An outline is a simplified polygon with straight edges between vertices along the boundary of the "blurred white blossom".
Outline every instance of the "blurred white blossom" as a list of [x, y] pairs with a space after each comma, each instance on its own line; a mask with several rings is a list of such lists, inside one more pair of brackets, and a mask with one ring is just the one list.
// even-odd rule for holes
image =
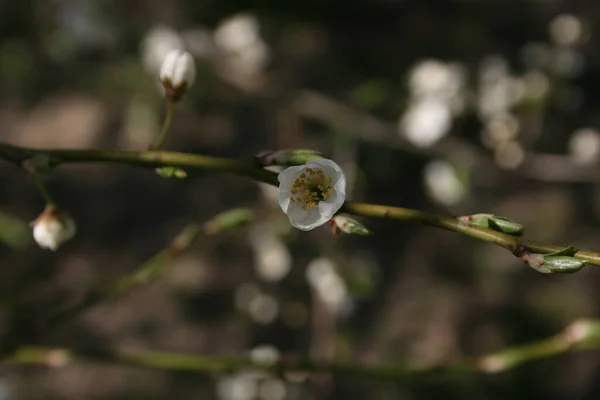
[[319, 258], [311, 261], [307, 267], [306, 274], [307, 280], [317, 295], [329, 310], [331, 312], [336, 315], [344, 314], [349, 311], [350, 301], [345, 283], [336, 271], [334, 263], [329, 258]]
[[478, 111], [481, 118], [485, 120], [491, 118], [497, 114], [503, 114], [508, 112], [512, 106], [519, 102], [523, 97], [525, 93], [525, 85], [521, 80], [514, 77], [509, 74], [509, 67], [507, 62], [502, 56], [491, 56], [484, 59], [480, 66], [479, 82], [478, 105]]
[[245, 75], [251, 75], [259, 72], [266, 66], [270, 59], [270, 51], [268, 47], [261, 37], [260, 32], [260, 25], [258, 19], [254, 15], [247, 13], [241, 13], [228, 18], [221, 23], [214, 32], [213, 36], [215, 44], [225, 57], [223, 60], [225, 67], [233, 73]]
[[214, 32], [214, 38], [216, 45], [225, 51], [234, 52], [242, 51], [261, 40], [259, 32], [260, 25], [257, 18], [253, 14], [244, 13], [238, 14], [224, 20]]
[[441, 160], [434, 160], [427, 164], [424, 171], [426, 188], [433, 199], [445, 205], [449, 206], [454, 205], [460, 202], [466, 194], [466, 189], [464, 185], [458, 177], [454, 166], [449, 162]]
[[517, 141], [511, 139], [500, 144], [495, 150], [495, 160], [498, 165], [503, 168], [508, 169], [513, 169], [518, 167], [522, 164], [525, 159], [525, 151], [522, 145]]
[[576, 163], [583, 165], [590, 165], [595, 163], [598, 161], [600, 153], [600, 133], [598, 130], [591, 128], [583, 128], [574, 132], [571, 136], [569, 142], [569, 148], [571, 156]]
[[524, 95], [527, 98], [531, 100], [538, 101], [542, 100], [547, 97], [550, 89], [550, 83], [548, 77], [544, 71], [538, 70], [531, 70], [523, 75], [523, 80], [525, 92]]
[[251, 372], [240, 372], [220, 378], [217, 384], [217, 391], [218, 397], [222, 400], [250, 400], [255, 399], [258, 393], [258, 378], [262, 377], [263, 374], [259, 374]]
[[268, 324], [272, 322], [277, 316], [279, 312], [279, 306], [277, 300], [271, 296], [267, 294], [262, 293], [252, 299], [248, 305], [248, 311], [251, 317], [257, 322], [263, 324]]
[[262, 292], [260, 288], [253, 282], [246, 282], [237, 287], [235, 291], [235, 302], [238, 309], [246, 313], [255, 321], [262, 324], [266, 324], [270, 323], [276, 318], [279, 313], [279, 305], [276, 299], [270, 295]]
[[409, 141], [413, 144], [420, 147], [429, 147], [433, 145], [450, 131], [452, 120], [451, 113], [447, 103], [436, 97], [430, 96], [423, 99], [417, 100], [410, 105], [401, 119], [399, 125], [400, 130]]
[[425, 60], [413, 67], [409, 74], [409, 86], [412, 95], [416, 97], [427, 96], [435, 96], [443, 99], [448, 100], [457, 95], [464, 85], [465, 73], [463, 69], [457, 64], [451, 64], [435, 60]]
[[482, 130], [482, 142], [487, 148], [494, 149], [504, 143], [517, 137], [520, 129], [520, 120], [511, 113], [498, 113], [489, 119]]
[[398, 122], [398, 131], [409, 141], [418, 147], [430, 147], [451, 131], [453, 115], [461, 113], [464, 107], [463, 89], [465, 84], [465, 70], [460, 64], [443, 62], [438, 60], [424, 60], [413, 67], [409, 74], [409, 82], [410, 96], [409, 105]]
[[141, 50], [143, 62], [145, 67], [150, 74], [157, 74], [164, 60], [168, 54], [174, 50], [179, 50], [184, 48], [183, 40], [177, 32], [170, 28], [165, 26], [160, 25], [152, 28], [146, 35], [142, 41]]
[[278, 281], [285, 277], [291, 269], [292, 263], [292, 258], [287, 247], [279, 237], [274, 234], [268, 229], [264, 227], [258, 226], [250, 231], [250, 241], [254, 250], [255, 258], [255, 267], [257, 272], [260, 277], [267, 281], [274, 282]]
[[254, 348], [250, 351], [250, 358], [254, 363], [266, 366], [270, 366], [278, 362], [281, 356], [279, 350], [275, 347], [271, 345], [261, 345]]
[[550, 37], [555, 44], [562, 46], [568, 46], [573, 45], [580, 41], [583, 35], [583, 26], [581, 20], [576, 16], [569, 14], [561, 14], [551, 21], [549, 28]]

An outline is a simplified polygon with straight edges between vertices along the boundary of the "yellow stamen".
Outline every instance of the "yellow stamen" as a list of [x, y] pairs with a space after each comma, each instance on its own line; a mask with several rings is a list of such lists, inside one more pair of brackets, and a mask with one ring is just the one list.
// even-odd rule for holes
[[304, 172], [299, 175], [292, 185], [293, 189], [289, 192], [292, 194], [291, 201], [302, 204], [302, 208], [306, 211], [310, 208], [317, 207], [320, 201], [326, 200], [333, 190], [330, 186], [333, 180], [330, 176], [326, 176], [322, 169], [306, 168]]

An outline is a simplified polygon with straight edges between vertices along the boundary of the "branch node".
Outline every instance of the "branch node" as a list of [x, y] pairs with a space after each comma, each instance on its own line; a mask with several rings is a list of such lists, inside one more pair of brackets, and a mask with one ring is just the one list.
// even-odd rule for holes
[[532, 254], [532, 252], [530, 248], [526, 246], [522, 245], [518, 245], [512, 252], [516, 257], [520, 259], [524, 262], [526, 263], [530, 260], [528, 260], [528, 256]]

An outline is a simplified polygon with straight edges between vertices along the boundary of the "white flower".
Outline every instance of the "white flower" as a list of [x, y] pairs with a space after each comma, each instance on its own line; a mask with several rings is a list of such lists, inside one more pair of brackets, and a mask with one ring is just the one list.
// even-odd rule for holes
[[71, 239], [76, 234], [76, 226], [74, 221], [67, 212], [60, 211], [52, 206], [48, 206], [44, 211], [32, 224], [34, 238], [40, 247], [55, 251], [63, 243]]
[[177, 102], [185, 92], [194, 83], [196, 74], [194, 61], [191, 54], [182, 50], [177, 49], [169, 52], [162, 62], [160, 73], [160, 80], [165, 90], [165, 95], [170, 99]]
[[281, 208], [288, 216], [293, 227], [306, 231], [313, 229], [328, 222], [340, 208], [344, 202], [346, 194], [346, 179], [343, 171], [334, 161], [326, 159], [315, 159], [301, 166], [292, 166], [283, 171], [278, 176], [279, 184], [279, 204]]

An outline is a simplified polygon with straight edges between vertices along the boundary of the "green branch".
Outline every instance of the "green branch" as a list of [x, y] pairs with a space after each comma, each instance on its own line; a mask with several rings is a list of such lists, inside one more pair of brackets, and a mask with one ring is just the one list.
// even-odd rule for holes
[[494, 374], [503, 372], [532, 361], [570, 352], [600, 348], [600, 321], [581, 320], [574, 323], [559, 334], [543, 340], [478, 357], [461, 359], [447, 363], [424, 366], [414, 366], [408, 363], [398, 364], [363, 366], [355, 362], [319, 362], [290, 356], [286, 356], [272, 362], [263, 362], [246, 357], [237, 357], [179, 354], [159, 351], [137, 350], [128, 351], [108, 348], [96, 349], [77, 349], [34, 347], [22, 347], [3, 360], [2, 365], [44, 365], [50, 367], [59, 367], [73, 364], [90, 362], [111, 363], [134, 366], [142, 368], [209, 374], [219, 374], [251, 369], [271, 373], [280, 374], [284, 372], [329, 373], [359, 377], [365, 379], [391, 380], [397, 382], [418, 379], [441, 379], [464, 374]]
[[[396, 381], [418, 378], [449, 376], [458, 373], [498, 373], [518, 366], [524, 363], [572, 351], [600, 349], [600, 321], [578, 321], [556, 336], [526, 345], [507, 349], [480, 357], [462, 359], [443, 365], [415, 366], [407, 364], [396, 364], [380, 366], [362, 366], [355, 363], [317, 362], [295, 357], [285, 357], [273, 364], [260, 364], [250, 358], [176, 354], [153, 351], [126, 351], [111, 349], [57, 349], [38, 347], [18, 347], [0, 362], [6, 364], [36, 364], [56, 366], [80, 362], [107, 362], [132, 365], [147, 368], [204, 373], [217, 373], [230, 372], [248, 368], [277, 373], [285, 371], [325, 372]], [[26, 169], [27, 162], [34, 157], [47, 159], [50, 167], [68, 163], [80, 163], [99, 162], [123, 164], [151, 168], [170, 166], [205, 169], [237, 174], [277, 186], [277, 174], [263, 169], [253, 164], [229, 159], [175, 152], [155, 151], [93, 150], [49, 150], [33, 149], [0, 144], [0, 158]], [[563, 250], [565, 246], [557, 246], [527, 241], [496, 231], [471, 225], [452, 217], [397, 207], [356, 203], [347, 201], [341, 211], [358, 216], [386, 218], [419, 223], [452, 231], [503, 247], [520, 257], [534, 253], [548, 254]], [[64, 321], [98, 302], [161, 276], [167, 262], [189, 246], [201, 233], [212, 234], [231, 226], [237, 226], [243, 212], [235, 217], [213, 220], [201, 227], [194, 224], [187, 228], [164, 250], [130, 274], [113, 284], [93, 290], [87, 298], [72, 309], [61, 312], [50, 318], [50, 322]], [[600, 254], [578, 251], [574, 256], [600, 266]]]
[[[261, 168], [250, 162], [244, 162], [231, 159], [194, 154], [165, 151], [90, 150], [68, 150], [34, 149], [0, 144], [0, 158], [22, 167], [24, 162], [36, 156], [44, 156], [49, 159], [52, 166], [70, 163], [115, 163], [150, 168], [168, 166], [205, 169], [230, 173], [248, 177], [254, 180], [278, 186], [276, 173]], [[480, 240], [498, 245], [510, 251], [518, 257], [526, 261], [525, 256], [534, 253], [548, 254], [556, 252], [566, 247], [523, 240], [494, 230], [477, 227], [448, 216], [438, 215], [422, 211], [397, 207], [358, 203], [346, 201], [341, 211], [358, 216], [385, 218], [415, 222], [452, 231]], [[577, 251], [574, 256], [591, 264], [600, 265], [600, 253]]]

